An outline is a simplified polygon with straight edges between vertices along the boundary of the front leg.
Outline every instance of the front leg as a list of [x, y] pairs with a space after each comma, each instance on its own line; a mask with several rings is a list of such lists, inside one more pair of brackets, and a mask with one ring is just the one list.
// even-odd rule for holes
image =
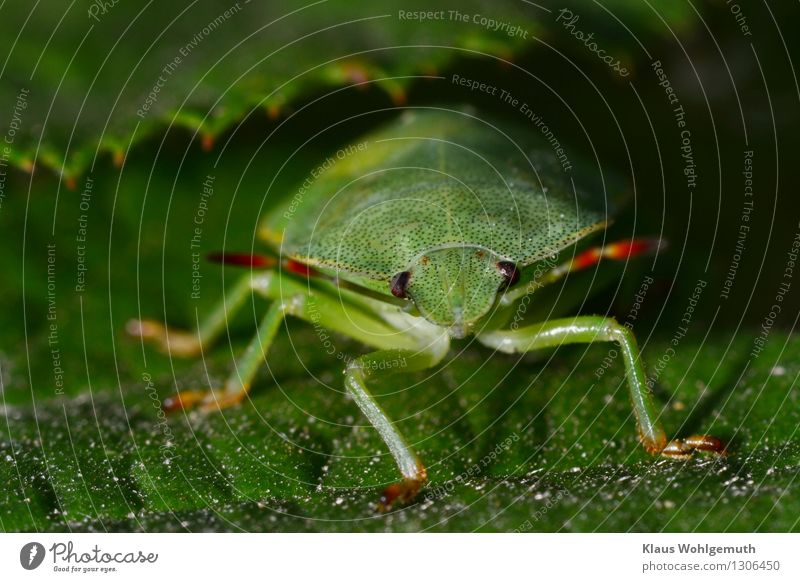
[[[386, 321], [379, 309], [380, 304], [368, 299], [361, 300], [348, 291], [342, 291], [333, 286], [313, 291], [306, 284], [292, 276], [268, 270], [260, 273], [245, 275], [198, 327], [197, 333], [171, 329], [151, 320], [131, 320], [127, 327], [129, 334], [157, 345], [161, 350], [176, 355], [200, 354], [202, 349], [208, 348], [226, 329], [228, 319], [245, 304], [248, 297], [255, 293], [272, 302], [260, 323], [257, 333], [245, 351], [234, 363], [234, 368], [222, 389], [208, 389], [196, 388], [181, 391], [163, 401], [165, 411], [172, 412], [198, 407], [207, 412], [238, 405], [246, 396], [252, 382], [265, 359], [282, 321], [288, 316], [293, 316], [344, 334], [375, 348], [394, 346], [402, 348], [415, 348], [420, 340], [412, 334], [403, 334], [392, 324]], [[351, 308], [346, 308], [341, 294], [348, 294], [348, 304], [357, 304]]]
[[624, 359], [628, 383], [641, 442], [648, 452], [675, 458], [687, 458], [694, 450], [724, 453], [724, 444], [713, 436], [701, 435], [669, 441], [658, 420], [658, 414], [646, 382], [646, 378], [637, 344], [632, 331], [612, 318], [596, 316], [583, 316], [573, 318], [559, 319], [515, 330], [488, 332], [477, 336], [478, 342], [506, 353], [528, 352], [537, 349], [555, 347], [563, 344], [586, 343], [601, 341], [616, 342], [620, 347]]
[[390, 485], [383, 492], [378, 509], [384, 512], [389, 510], [395, 505], [402, 505], [412, 500], [427, 480], [427, 473], [425, 467], [367, 388], [366, 382], [367, 378], [380, 378], [399, 371], [411, 371], [427, 369], [436, 365], [442, 360], [449, 346], [449, 338], [443, 334], [422, 351], [402, 350], [381, 350], [367, 354], [352, 361], [345, 370], [345, 387], [352, 396], [356, 403], [387, 445], [403, 478], [401, 482]]

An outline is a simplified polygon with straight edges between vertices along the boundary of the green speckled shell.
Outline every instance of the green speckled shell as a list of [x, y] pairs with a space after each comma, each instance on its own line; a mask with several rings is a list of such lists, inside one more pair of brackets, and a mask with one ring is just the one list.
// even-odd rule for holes
[[325, 267], [383, 282], [417, 262], [421, 256], [437, 248], [475, 246], [523, 267], [557, 252], [605, 224], [603, 213], [587, 209], [584, 198], [575, 194], [569, 172], [564, 171], [534, 125], [521, 118], [518, 128], [479, 118], [468, 112], [423, 109], [407, 111], [388, 127], [364, 137], [362, 149], [342, 156], [316, 177], [312, 185], [264, 225], [264, 237], [280, 245], [282, 252], [309, 264]]

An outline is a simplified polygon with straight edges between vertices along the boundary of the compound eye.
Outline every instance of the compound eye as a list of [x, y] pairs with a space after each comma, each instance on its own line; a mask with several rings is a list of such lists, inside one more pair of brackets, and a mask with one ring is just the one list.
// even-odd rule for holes
[[407, 298], [407, 290], [410, 280], [411, 274], [408, 270], [397, 274], [390, 280], [390, 291], [395, 297], [402, 298]]
[[497, 263], [497, 267], [503, 276], [505, 280], [501, 286], [501, 290], [512, 286], [518, 282], [520, 278], [520, 271], [514, 263], [507, 261], [501, 261]]

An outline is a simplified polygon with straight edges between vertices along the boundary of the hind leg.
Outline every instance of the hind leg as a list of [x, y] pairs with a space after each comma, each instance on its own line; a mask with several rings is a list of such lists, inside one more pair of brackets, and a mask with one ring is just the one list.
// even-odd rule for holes
[[584, 316], [572, 318], [559, 319], [515, 330], [497, 331], [481, 334], [476, 338], [483, 344], [506, 353], [517, 353], [575, 343], [614, 342], [620, 346], [624, 359], [629, 390], [641, 442], [648, 452], [675, 458], [685, 458], [695, 451], [724, 452], [724, 444], [716, 437], [701, 435], [668, 441], [665, 433], [658, 419], [658, 413], [649, 390], [638, 347], [632, 332], [612, 318], [596, 316]]

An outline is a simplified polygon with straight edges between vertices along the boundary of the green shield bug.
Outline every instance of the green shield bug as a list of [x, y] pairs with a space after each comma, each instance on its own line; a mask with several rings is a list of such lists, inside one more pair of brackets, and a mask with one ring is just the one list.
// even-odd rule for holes
[[682, 458], [697, 450], [724, 453], [722, 442], [710, 435], [668, 440], [658, 420], [632, 331], [608, 316], [573, 316], [521, 327], [509, 325], [521, 300], [543, 285], [559, 280], [570, 272], [595, 264], [601, 257], [623, 259], [650, 249], [651, 241], [636, 239], [589, 249], [562, 263], [546, 261], [608, 224], [603, 213], [591, 210], [592, 193], [582, 194], [564, 173], [546, 144], [518, 128], [482, 120], [465, 111], [422, 108], [406, 111], [398, 120], [368, 136], [316, 176], [315, 183], [266, 218], [259, 234], [272, 248], [275, 258], [234, 254], [216, 255], [216, 260], [253, 267], [195, 333], [170, 330], [155, 321], [132, 320], [127, 327], [131, 334], [154, 342], [173, 355], [195, 355], [224, 331], [225, 321], [254, 292], [272, 300], [254, 338], [221, 391], [184, 390], [164, 403], [170, 410], [198, 405], [207, 411], [240, 403], [284, 317], [298, 317], [354, 338], [377, 350], [347, 362], [344, 386], [387, 445], [403, 478], [383, 491], [381, 508], [410, 501], [427, 480], [425, 467], [372, 396], [368, 387], [386, 374], [432, 368], [446, 356], [451, 337], [473, 336], [480, 344], [501, 352], [517, 353], [575, 343], [614, 342], [620, 346], [640, 438], [647, 452]]

